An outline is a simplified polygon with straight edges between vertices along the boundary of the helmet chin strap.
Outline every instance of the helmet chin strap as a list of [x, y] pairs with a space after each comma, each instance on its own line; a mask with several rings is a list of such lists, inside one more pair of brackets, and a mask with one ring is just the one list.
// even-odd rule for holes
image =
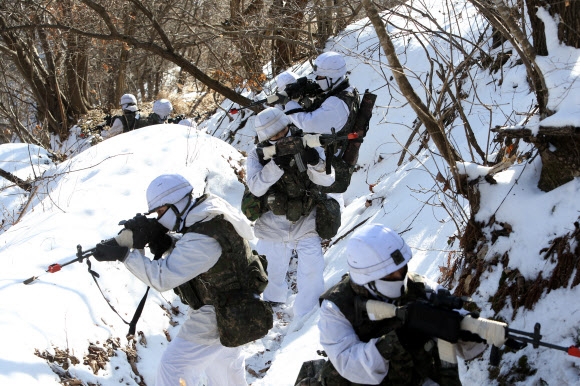
[[184, 210], [179, 211], [175, 204], [168, 204], [168, 209], [158, 220], [158, 221], [170, 210], [172, 211], [175, 216], [176, 219], [173, 228], [169, 230], [172, 231], [179, 231], [183, 216], [188, 208], [189, 208], [192, 201], [192, 197], [191, 193], [189, 193], [185, 196], [189, 199], [188, 200], [186, 204], [183, 209]]

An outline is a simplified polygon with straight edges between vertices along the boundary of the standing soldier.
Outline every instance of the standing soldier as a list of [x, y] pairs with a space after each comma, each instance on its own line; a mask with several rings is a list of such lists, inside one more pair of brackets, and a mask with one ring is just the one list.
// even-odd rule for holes
[[259, 113], [254, 120], [254, 124], [260, 144], [248, 154], [247, 165], [247, 186], [252, 195], [261, 201], [264, 208], [254, 226], [256, 236], [259, 240], [256, 246], [259, 253], [266, 255], [268, 262], [268, 273], [269, 283], [263, 294], [264, 300], [275, 303], [286, 303], [288, 288], [286, 281], [286, 275], [293, 250], [298, 254], [297, 281], [298, 292], [294, 305], [294, 316], [298, 318], [305, 315], [317, 306], [318, 298], [324, 290], [323, 274], [324, 260], [321, 245], [321, 238], [317, 230], [315, 200], [320, 194], [320, 186], [328, 186], [334, 182], [334, 172], [326, 174], [325, 170], [324, 153], [321, 148], [308, 148], [297, 156], [306, 167], [304, 171], [299, 170], [295, 154], [276, 154], [277, 142], [291, 135], [294, 128], [285, 114], [279, 109], [272, 107]]

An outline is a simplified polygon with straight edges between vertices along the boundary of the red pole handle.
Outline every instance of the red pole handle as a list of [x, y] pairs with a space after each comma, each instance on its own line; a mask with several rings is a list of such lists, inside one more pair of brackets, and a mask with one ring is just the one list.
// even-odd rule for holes
[[347, 136], [348, 140], [350, 140], [357, 139], [359, 136], [359, 134], [355, 132], [356, 133], [349, 133]]
[[52, 264], [48, 267], [47, 272], [52, 273], [54, 273], [60, 271], [62, 267], [61, 266], [60, 264], [56, 263], [54, 264]]
[[575, 346], [570, 346], [568, 349], [567, 353], [572, 356], [579, 357], [580, 357], [580, 348], [579, 348]]

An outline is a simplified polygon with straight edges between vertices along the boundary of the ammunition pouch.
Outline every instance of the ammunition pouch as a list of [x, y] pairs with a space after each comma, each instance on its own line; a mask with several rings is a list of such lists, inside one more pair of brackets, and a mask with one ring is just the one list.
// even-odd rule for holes
[[276, 156], [293, 155], [301, 153], [305, 150], [303, 143], [303, 136], [288, 136], [290, 137], [285, 137], [278, 140], [275, 145], [276, 149]]
[[268, 208], [273, 214], [278, 215], [286, 215], [287, 195], [280, 193], [271, 193], [266, 198], [266, 204]]
[[335, 174], [335, 181], [332, 185], [328, 186], [321, 186], [320, 191], [324, 193], [341, 193], [345, 192], [350, 184], [352, 175], [354, 171], [354, 166], [348, 165], [344, 160], [333, 155], [331, 155], [330, 158], [332, 167], [334, 168]]
[[316, 207], [316, 221], [315, 219], [316, 230], [319, 236], [323, 239], [330, 239], [336, 235], [341, 224], [341, 217], [340, 204], [334, 199], [323, 195], [317, 200]]
[[268, 209], [272, 211], [273, 214], [278, 215], [285, 215], [288, 220], [292, 222], [298, 221], [303, 214], [303, 203], [301, 198], [289, 198], [286, 194], [278, 193], [274, 193], [269, 195], [268, 194], [266, 201]]
[[217, 303], [214, 306], [216, 313], [217, 326], [221, 344], [226, 347], [236, 347], [253, 341], [261, 338], [266, 335], [273, 326], [273, 312], [271, 306], [265, 302], [255, 293], [248, 293], [244, 291], [234, 290], [219, 295]]
[[303, 204], [301, 199], [289, 199], [287, 202], [286, 217], [289, 221], [294, 222], [298, 221], [302, 215], [303, 211]]
[[258, 197], [254, 195], [246, 188], [242, 198], [241, 209], [245, 216], [251, 221], [255, 221], [264, 213], [269, 211], [264, 202], [263, 197]]

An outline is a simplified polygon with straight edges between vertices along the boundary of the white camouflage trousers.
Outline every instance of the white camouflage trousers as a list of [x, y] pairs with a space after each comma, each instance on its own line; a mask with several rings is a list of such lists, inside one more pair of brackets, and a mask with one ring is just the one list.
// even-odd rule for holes
[[245, 375], [245, 360], [240, 347], [230, 348], [219, 345], [201, 345], [175, 336], [162, 356], [157, 373], [155, 386], [179, 386], [182, 378], [186, 386], [197, 386], [201, 385], [212, 386], [247, 386]]
[[288, 294], [288, 286], [286, 282], [286, 277], [293, 248], [297, 253], [298, 257], [297, 276], [297, 287], [298, 291], [294, 304], [294, 317], [300, 317], [305, 315], [314, 308], [318, 306], [318, 299], [324, 290], [324, 281], [323, 277], [324, 265], [324, 259], [320, 242], [320, 237], [311, 237], [298, 241], [289, 243], [266, 240], [259, 240], [256, 245], [258, 253], [266, 255], [268, 262], [268, 284], [263, 294], [263, 299], [267, 301], [286, 303]]

